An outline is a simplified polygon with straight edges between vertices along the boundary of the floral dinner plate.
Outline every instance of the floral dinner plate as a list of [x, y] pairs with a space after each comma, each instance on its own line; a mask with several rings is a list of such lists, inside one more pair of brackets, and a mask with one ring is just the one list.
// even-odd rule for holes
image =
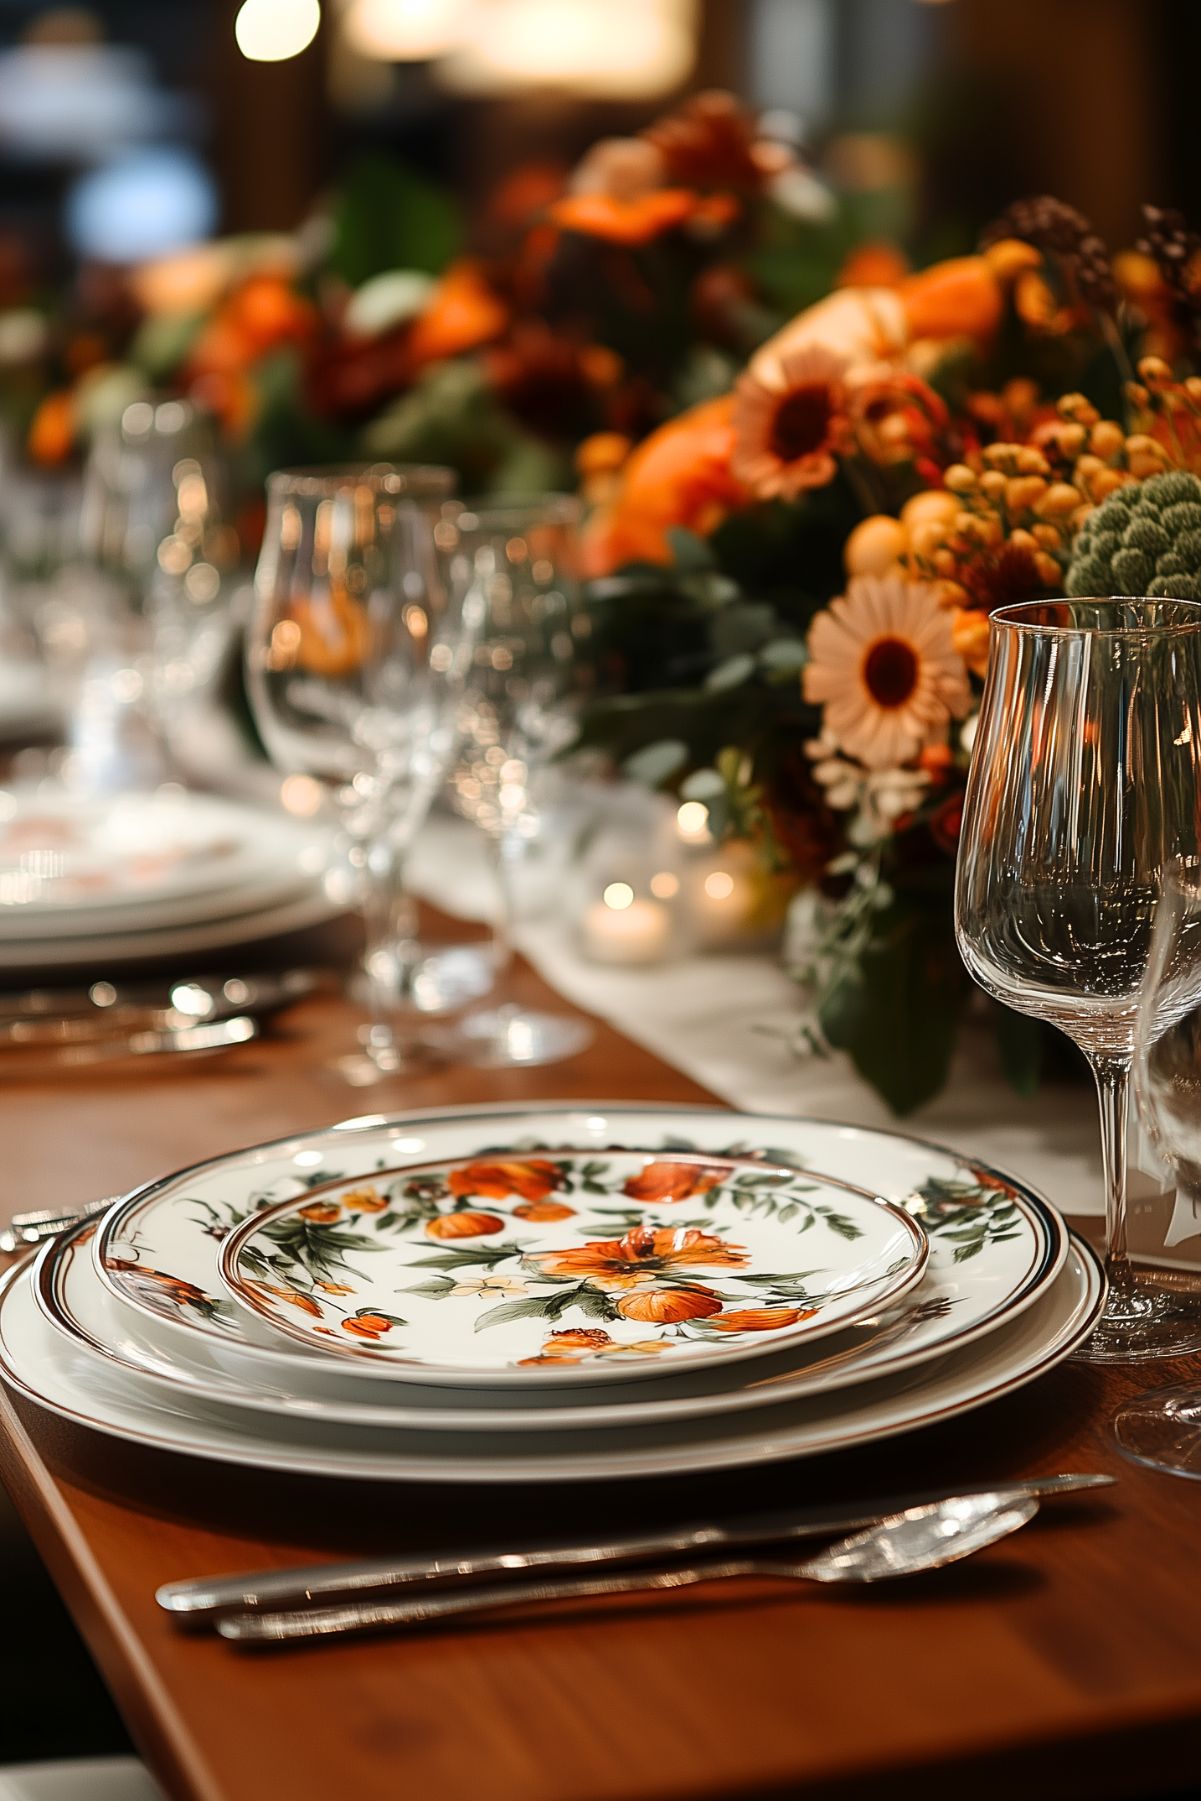
[[408, 1431], [390, 1435], [347, 1427], [319, 1430], [310, 1423], [205, 1410], [189, 1398], [154, 1397], [64, 1340], [37, 1309], [27, 1262], [0, 1276], [0, 1375], [10, 1389], [65, 1419], [115, 1438], [254, 1471], [267, 1470], [387, 1482], [530, 1483], [607, 1480], [692, 1474], [768, 1464], [869, 1443], [955, 1416], [1005, 1394], [1051, 1369], [1088, 1337], [1104, 1304], [1105, 1281], [1098, 1259], [1075, 1239], [1059, 1274], [1021, 1314], [956, 1356], [938, 1359], [918, 1375], [886, 1376], [832, 1396], [799, 1397], [762, 1409], [737, 1409], [722, 1416], [633, 1426], [600, 1437], [590, 1432], [515, 1433], [499, 1443], [495, 1434]]
[[[138, 1189], [105, 1216], [90, 1248], [98, 1281], [145, 1339], [169, 1357], [200, 1356], [235, 1379], [290, 1386], [292, 1391], [353, 1400], [365, 1381], [398, 1400], [415, 1383], [441, 1379], [386, 1362], [326, 1358], [250, 1340], [241, 1313], [222, 1289], [217, 1266], [221, 1244], [248, 1215], [333, 1182], [374, 1180], [381, 1172], [438, 1160], [536, 1156], [549, 1145], [571, 1142], [598, 1153], [633, 1144], [652, 1145], [665, 1161], [676, 1151], [726, 1158], [764, 1157], [776, 1164], [815, 1171], [904, 1203], [924, 1224], [932, 1247], [926, 1277], [901, 1303], [831, 1342], [843, 1360], [829, 1382], [854, 1383], [887, 1367], [906, 1367], [995, 1328], [1036, 1299], [1062, 1266], [1068, 1236], [1059, 1215], [1023, 1186], [968, 1158], [899, 1134], [786, 1117], [739, 1114], [725, 1109], [600, 1103], [589, 1105], [500, 1106], [391, 1117], [374, 1116], [223, 1156]], [[592, 1373], [593, 1388], [572, 1391], [599, 1401], [618, 1362], [598, 1336], [572, 1350]], [[773, 1354], [771, 1332], [762, 1333], [764, 1381], [782, 1380], [808, 1358], [802, 1347]], [[703, 1383], [701, 1370], [670, 1378], [662, 1361], [638, 1386], [648, 1399]], [[530, 1367], [531, 1385], [508, 1390], [528, 1406], [539, 1404], [539, 1369]], [[587, 1330], [608, 1336], [606, 1326], [584, 1322]], [[716, 1366], [702, 1386], [719, 1386]]]
[[920, 1280], [929, 1251], [924, 1231], [911, 1215], [896, 1205], [787, 1167], [679, 1152], [667, 1158], [650, 1146], [633, 1151], [558, 1150], [552, 1155], [458, 1159], [382, 1172], [375, 1181], [333, 1182], [249, 1216], [221, 1247], [220, 1271], [227, 1290], [259, 1320], [318, 1353], [494, 1379], [594, 1375], [590, 1351], [611, 1361], [613, 1375], [648, 1372], [657, 1361], [706, 1363], [758, 1353], [770, 1335], [773, 1344], [818, 1338], [892, 1302]]

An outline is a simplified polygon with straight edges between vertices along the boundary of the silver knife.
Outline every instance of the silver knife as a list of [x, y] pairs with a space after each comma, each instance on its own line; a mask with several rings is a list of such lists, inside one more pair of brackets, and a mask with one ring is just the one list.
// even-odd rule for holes
[[309, 995], [317, 985], [318, 975], [310, 969], [293, 969], [245, 976], [203, 976], [192, 979], [116, 985], [103, 980], [84, 988], [39, 989], [14, 997], [0, 996], [0, 1049], [55, 1048], [68, 1044], [140, 1029], [170, 1030], [219, 1021], [235, 1014], [266, 1015]]
[[[822, 1511], [783, 1510], [739, 1516], [721, 1523], [695, 1522], [660, 1532], [590, 1541], [566, 1541], [522, 1548], [492, 1547], [465, 1554], [445, 1553], [390, 1560], [379, 1559], [249, 1572], [224, 1577], [193, 1579], [167, 1584], [156, 1590], [157, 1604], [185, 1624], [204, 1624], [225, 1611], [266, 1609], [364, 1593], [383, 1594], [413, 1585], [443, 1585], [499, 1574], [652, 1561], [683, 1552], [727, 1549], [837, 1535], [870, 1526], [884, 1516], [947, 1497], [945, 1491], [838, 1506]], [[1106, 1474], [1064, 1474], [1006, 1484], [984, 1484], [956, 1491], [965, 1495], [996, 1493], [1004, 1500], [1051, 1496], [1113, 1485], [1116, 1478]]]
[[4, 1076], [21, 1075], [41, 1077], [57, 1069], [100, 1065], [135, 1058], [213, 1051], [248, 1042], [258, 1035], [258, 1023], [250, 1017], [237, 1016], [209, 1024], [191, 1025], [178, 1029], [137, 1030], [128, 1035], [94, 1038], [49, 1049], [42, 1047], [34, 1049], [23, 1059], [17, 1050], [5, 1051], [0, 1070]]

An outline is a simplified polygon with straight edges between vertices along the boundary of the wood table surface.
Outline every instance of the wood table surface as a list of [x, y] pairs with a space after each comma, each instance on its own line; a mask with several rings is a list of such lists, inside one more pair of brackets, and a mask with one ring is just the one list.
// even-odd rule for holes
[[[336, 1796], [454, 1801], [667, 1801], [674, 1797], [920, 1795], [1132, 1796], [1192, 1787], [1201, 1754], [1201, 1487], [1123, 1464], [1110, 1446], [1107, 1423], [1117, 1401], [1148, 1374], [1070, 1364], [975, 1415], [864, 1451], [714, 1477], [529, 1489], [360, 1485], [241, 1472], [123, 1446], [3, 1400], [1, 1472], [150, 1766], [178, 1801], [326, 1801]], [[760, 1582], [530, 1613], [516, 1620], [258, 1655], [175, 1630], [152, 1599], [163, 1581], [269, 1564], [641, 1523], [1070, 1469], [1114, 1471], [1121, 1485], [1094, 1498], [1048, 1503], [1033, 1527], [954, 1570], [858, 1593]], [[457, 1069], [348, 1094], [323, 1067], [349, 1041], [357, 1017], [341, 999], [322, 995], [289, 1013], [271, 1038], [187, 1070], [156, 1067], [135, 1079], [71, 1076], [12, 1085], [4, 1095], [6, 1202], [10, 1210], [111, 1192], [201, 1156], [364, 1112], [478, 1101], [562, 1099], [710, 1100], [695, 1084], [601, 1024], [589, 1051], [551, 1069], [484, 1074]], [[1182, 1378], [1190, 1366], [1155, 1365], [1150, 1380]]]

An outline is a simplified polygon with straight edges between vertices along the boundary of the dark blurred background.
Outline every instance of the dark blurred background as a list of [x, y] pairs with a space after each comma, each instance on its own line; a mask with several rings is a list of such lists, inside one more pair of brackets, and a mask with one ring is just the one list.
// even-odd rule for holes
[[1153, 198], [1201, 217], [1201, 164], [1193, 146], [1196, 69], [1201, 65], [1201, 8], [1192, 0], [103, 0], [80, 6], [0, 0], [0, 253], [4, 268], [24, 259], [44, 278], [78, 256], [128, 263], [222, 231], [294, 227], [354, 159], [371, 150], [397, 155], [471, 199], [522, 160], [569, 161], [598, 134], [637, 127], [684, 91], [720, 84], [784, 118], [777, 120], [842, 187], [885, 186], [893, 196], [894, 226], [928, 254], [960, 247], [1014, 195], [1049, 190], [1083, 208], [1115, 245], [1134, 237], [1139, 201]]

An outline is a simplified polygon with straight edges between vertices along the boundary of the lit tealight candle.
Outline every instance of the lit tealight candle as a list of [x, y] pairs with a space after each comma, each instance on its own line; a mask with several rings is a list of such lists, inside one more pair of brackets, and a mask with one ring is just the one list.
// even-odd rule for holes
[[688, 801], [680, 805], [676, 814], [676, 824], [678, 835], [683, 843], [696, 846], [712, 844], [712, 838], [709, 827], [709, 810], [702, 802]]
[[600, 899], [588, 907], [583, 916], [580, 927], [581, 947], [585, 955], [594, 961], [613, 964], [636, 965], [659, 961], [667, 954], [671, 937], [671, 916], [668, 908], [653, 900], [638, 898], [628, 883], [615, 881], [605, 888]]

